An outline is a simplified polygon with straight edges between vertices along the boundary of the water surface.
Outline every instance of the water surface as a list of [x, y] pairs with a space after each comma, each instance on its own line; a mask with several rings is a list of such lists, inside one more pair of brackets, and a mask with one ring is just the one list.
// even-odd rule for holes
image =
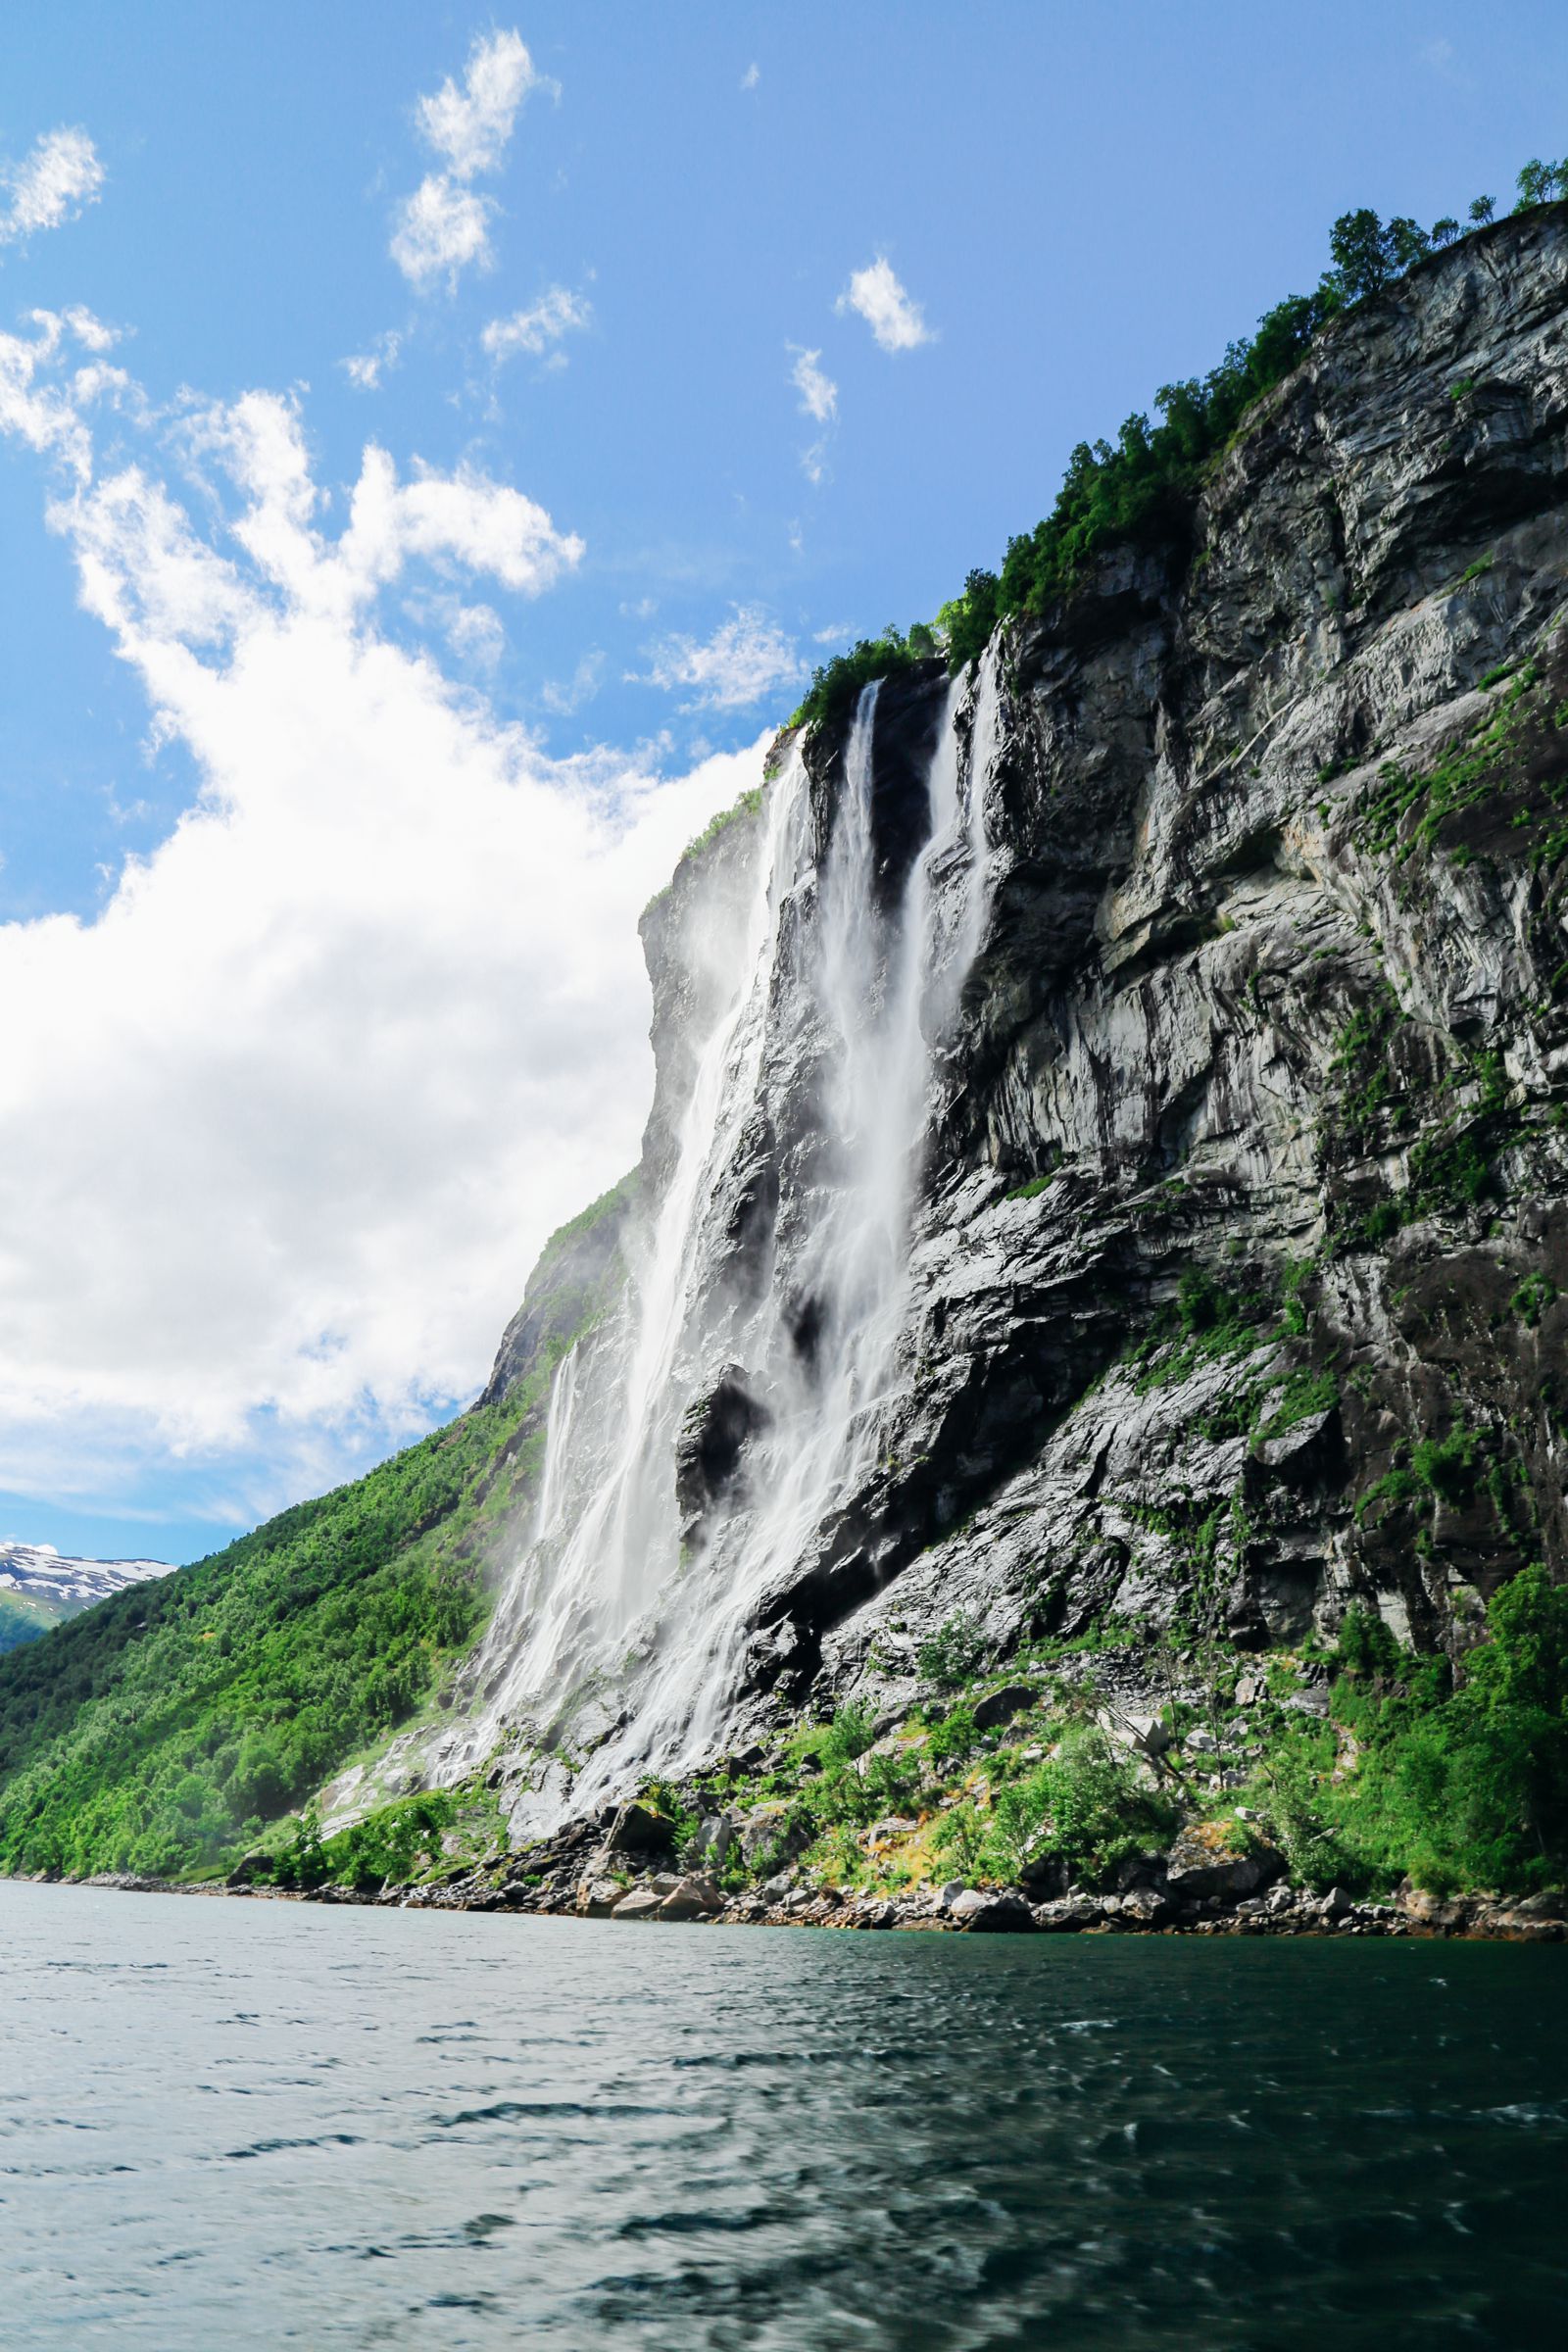
[[990, 2352], [991, 2347], [1249, 2347], [1530, 2346], [1562, 2342], [1568, 2141], [1568, 1950], [1435, 1943], [959, 1937], [669, 1928], [190, 1900], [0, 1884], [0, 2214], [6, 2352], [106, 2344], [121, 2352], [272, 2352], [273, 2347], [558, 2347], [573, 2352]]

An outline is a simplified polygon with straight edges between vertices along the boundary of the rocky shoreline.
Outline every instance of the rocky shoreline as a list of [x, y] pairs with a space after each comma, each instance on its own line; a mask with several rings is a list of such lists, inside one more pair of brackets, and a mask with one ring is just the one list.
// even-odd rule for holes
[[1019, 1887], [968, 1886], [956, 1881], [893, 1897], [779, 1881], [736, 1897], [703, 1875], [650, 1871], [629, 1880], [590, 1875], [567, 1886], [515, 1872], [515, 1856], [416, 1885], [361, 1889], [335, 1886], [291, 1890], [249, 1879], [240, 1870], [223, 1883], [184, 1884], [122, 1872], [49, 1883], [166, 1894], [254, 1898], [364, 1907], [464, 1911], [665, 1924], [979, 1934], [1130, 1934], [1175, 1936], [1339, 1936], [1568, 1943], [1568, 1904], [1557, 1895], [1536, 1895], [1514, 1903], [1483, 1894], [1439, 1898], [1406, 1885], [1386, 1901], [1358, 1900], [1337, 1886], [1322, 1894], [1277, 1881], [1265, 1890], [1194, 1892], [1155, 1884], [1101, 1893], [1078, 1889], [1038, 1902]]

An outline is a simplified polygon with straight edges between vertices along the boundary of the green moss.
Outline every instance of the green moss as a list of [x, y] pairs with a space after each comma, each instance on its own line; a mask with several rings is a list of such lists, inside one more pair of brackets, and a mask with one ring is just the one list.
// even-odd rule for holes
[[1550, 1277], [1539, 1272], [1530, 1276], [1515, 1290], [1510, 1300], [1510, 1307], [1517, 1319], [1528, 1328], [1534, 1328], [1540, 1323], [1542, 1316], [1558, 1296], [1557, 1287]]
[[1339, 1384], [1331, 1372], [1302, 1368], [1292, 1372], [1287, 1380], [1276, 1409], [1257, 1433], [1265, 1441], [1280, 1437], [1306, 1420], [1335, 1407], [1339, 1401]]

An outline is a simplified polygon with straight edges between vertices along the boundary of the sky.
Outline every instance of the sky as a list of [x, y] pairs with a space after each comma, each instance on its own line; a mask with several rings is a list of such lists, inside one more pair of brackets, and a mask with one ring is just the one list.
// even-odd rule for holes
[[280, 1505], [350, 1476], [471, 1398], [544, 1237], [633, 1163], [652, 1080], [636, 915], [691, 836], [752, 782], [812, 666], [853, 636], [923, 617], [1049, 508], [1069, 450], [1214, 360], [1271, 302], [1316, 281], [1334, 216], [1360, 203], [1429, 220], [1488, 192], [1505, 208], [1519, 164], [1568, 144], [1568, 14], [1528, 0], [1494, 7], [971, 0], [645, 7], [587, 0], [489, 15], [439, 0], [271, 0], [266, 9], [12, 0], [0, 32], [0, 1535], [96, 1555], [200, 1556]]

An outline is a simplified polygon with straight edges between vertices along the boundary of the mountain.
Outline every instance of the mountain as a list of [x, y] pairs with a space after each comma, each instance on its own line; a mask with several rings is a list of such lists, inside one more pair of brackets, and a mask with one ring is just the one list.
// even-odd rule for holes
[[[160, 1586], [158, 1613], [110, 1606], [0, 1670], [0, 1852], [10, 1867], [216, 1869], [258, 1840], [253, 1875], [406, 1879], [531, 1845], [514, 1899], [569, 1901], [617, 1804], [641, 1796], [646, 1834], [747, 1884], [786, 1865], [882, 1893], [947, 1877], [1167, 1889], [1196, 1838], [1195, 1899], [1260, 1885], [1270, 1869], [1361, 1890], [1551, 1887], [1568, 1873], [1563, 1343], [1568, 1334], [1568, 213], [1547, 204], [1467, 237], [1304, 324], [1291, 368], [1142, 496], [1055, 554], [955, 674], [912, 638], [828, 677], [771, 754], [766, 784], [695, 847], [645, 917], [658, 1078], [640, 1169], [548, 1249], [474, 1412], [408, 1455]], [[267, 1825], [316, 1793], [290, 1843]]]
[[0, 1543], [0, 1654], [37, 1639], [49, 1629], [127, 1587], [170, 1574], [167, 1563], [141, 1560], [86, 1560], [64, 1557], [51, 1547]]

